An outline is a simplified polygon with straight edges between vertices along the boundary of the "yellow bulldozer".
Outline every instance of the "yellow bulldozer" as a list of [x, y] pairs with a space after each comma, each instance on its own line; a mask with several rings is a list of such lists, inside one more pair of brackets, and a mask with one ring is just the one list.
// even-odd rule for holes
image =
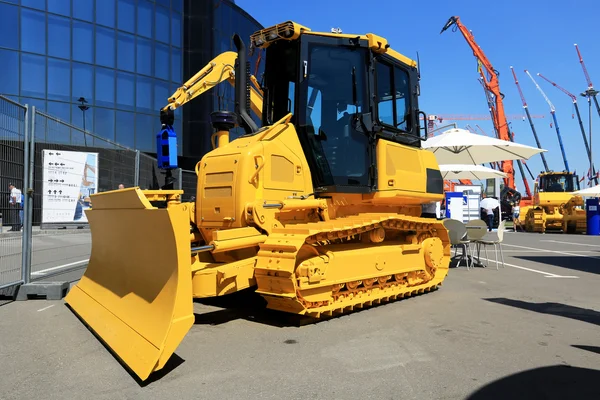
[[585, 233], [587, 224], [583, 198], [572, 193], [580, 189], [578, 176], [570, 172], [554, 172], [550, 171], [541, 173], [535, 183], [533, 201], [532, 205], [520, 207], [519, 220], [524, 226], [526, 231], [531, 232], [561, 231], [565, 233]]
[[[264, 83], [251, 87], [245, 42], [236, 34], [233, 39], [238, 51], [206, 67], [198, 77], [225, 73], [235, 87], [235, 112], [223, 111], [213, 113], [214, 148], [196, 164], [197, 184], [195, 202], [181, 202], [182, 190], [141, 190], [136, 187], [91, 195], [93, 207], [86, 211], [92, 235], [91, 257], [86, 272], [64, 301], [142, 382], [166, 363], [194, 323], [193, 299], [227, 295], [247, 288], [265, 297], [268, 308], [318, 319], [430, 291], [441, 285], [448, 273], [451, 243], [441, 220], [421, 217], [421, 204], [443, 199], [443, 180], [433, 153], [420, 147], [428, 128], [421, 128], [418, 102], [420, 77], [417, 63], [392, 49], [385, 39], [374, 34], [319, 33], [293, 22], [286, 22], [255, 32], [250, 38], [252, 47], [265, 49]], [[160, 113], [166, 138], [172, 127], [172, 110], [197, 94], [182, 86]], [[230, 141], [230, 130], [243, 127], [244, 133]], [[262, 117], [261, 128], [248, 114], [253, 111]], [[161, 154], [171, 155], [168, 143]]]

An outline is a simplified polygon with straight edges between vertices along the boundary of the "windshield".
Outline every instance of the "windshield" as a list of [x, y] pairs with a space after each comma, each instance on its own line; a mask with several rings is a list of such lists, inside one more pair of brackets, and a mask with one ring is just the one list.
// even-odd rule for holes
[[356, 119], [363, 111], [368, 102], [367, 83], [366, 50], [349, 47], [340, 47], [310, 43], [306, 60], [307, 78], [304, 83], [305, 96], [303, 96], [303, 118], [300, 124], [303, 131], [307, 150], [315, 161], [315, 175], [314, 180], [317, 186], [348, 185], [367, 186], [369, 182], [368, 137], [363, 133], [356, 131]]
[[579, 183], [576, 175], [566, 174], [562, 175], [558, 174], [543, 176], [540, 179], [539, 192], [571, 192], [579, 190]]

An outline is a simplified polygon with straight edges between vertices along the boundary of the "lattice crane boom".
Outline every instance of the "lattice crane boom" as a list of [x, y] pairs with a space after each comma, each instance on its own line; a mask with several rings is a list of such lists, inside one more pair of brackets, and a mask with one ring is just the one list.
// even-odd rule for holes
[[589, 162], [592, 166], [592, 174], [594, 177], [594, 181], [597, 186], [598, 183], [598, 177], [595, 170], [595, 166], [593, 165], [591, 151], [587, 138], [587, 137], [577, 102], [576, 96], [549, 79], [545, 77], [540, 73], [536, 74], [560, 90], [571, 98], [575, 109], [584, 143]]
[[579, 61], [581, 65], [588, 85], [588, 89], [593, 89], [593, 85], [584, 63], [584, 62], [577, 44], [574, 44], [575, 47], [578, 55]]
[[541, 73], [537, 73], [537, 75], [548, 82], [561, 91], [569, 96], [573, 102], [573, 103], [577, 103], [577, 97], [565, 89], [549, 79], [543, 76]]
[[528, 107], [523, 93], [519, 84], [518, 79], [514, 71], [514, 69], [511, 65], [510, 67], [511, 71], [513, 75], [521, 100], [522, 100], [523, 108], [527, 108]]
[[532, 81], [536, 87], [540, 92], [550, 107], [551, 114], [553, 118], [554, 123], [561, 151], [565, 167], [565, 171], [570, 171], [567, 158], [564, 147], [558, 123], [556, 116], [555, 108], [550, 100], [528, 71], [529, 70], [525, 70], [525, 71]]
[[536, 87], [540, 92], [549, 106], [552, 114], [556, 113], [555, 112], [555, 108], [550, 100], [546, 95], [544, 92], [531, 75], [528, 70], [524, 69], [525, 73], [529, 76]]
[[[587, 92], [593, 92], [594, 90], [593, 85], [590, 78], [586, 68], [582, 57], [578, 47], [576, 43], [575, 45], [575, 49], [576, 48], [580, 63], [582, 67], [588, 86]], [[599, 116], [600, 116], [600, 105], [595, 94], [593, 94], [587, 93], [588, 102], [592, 101], [591, 100], [591, 97], [593, 97], [594, 103]]]
[[[522, 91], [517, 77], [513, 67], [511, 66], [510, 68], [523, 104], [523, 107], [527, 115], [534, 138], [538, 147], [538, 148], [542, 148], [530, 114], [524, 95]], [[542, 151], [540, 154], [546, 173], [549, 169], [544, 153]]]

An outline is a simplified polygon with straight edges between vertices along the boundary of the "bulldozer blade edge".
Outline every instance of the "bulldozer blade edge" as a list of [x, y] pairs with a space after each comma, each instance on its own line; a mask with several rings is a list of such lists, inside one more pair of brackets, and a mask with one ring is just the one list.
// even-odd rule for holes
[[82, 278], [71, 290], [65, 298], [65, 302], [129, 369], [143, 381], [153, 372], [163, 367], [194, 323], [190, 258], [189, 223], [189, 204], [176, 204], [167, 208], [155, 208], [146, 198], [139, 188], [128, 189], [97, 194], [93, 199], [93, 209], [86, 211], [92, 235], [92, 250], [89, 264]]

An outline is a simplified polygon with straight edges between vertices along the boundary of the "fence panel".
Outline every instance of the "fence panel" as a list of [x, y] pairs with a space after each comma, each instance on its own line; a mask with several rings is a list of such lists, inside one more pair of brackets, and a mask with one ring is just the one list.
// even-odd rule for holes
[[127, 148], [74, 126], [42, 112], [37, 111], [33, 114], [34, 118], [33, 128], [35, 141], [34, 162], [34, 200], [33, 225], [40, 228], [38, 234], [32, 235], [31, 276], [32, 281], [58, 274], [74, 268], [81, 268], [88, 264], [91, 248], [91, 237], [84, 210], [92, 206], [89, 196], [94, 193], [118, 189], [120, 184], [130, 188], [136, 181], [136, 151]]
[[181, 170], [181, 189], [185, 190], [182, 197], [182, 201], [186, 202], [195, 200], [197, 187], [197, 176], [195, 171]]
[[5, 97], [0, 96], [0, 289], [6, 288], [22, 282], [22, 267], [23, 221], [22, 202], [19, 198], [20, 205], [16, 206], [10, 203], [11, 195], [10, 184], [22, 192], [24, 191], [26, 139], [25, 135], [26, 129], [27, 108]]
[[[139, 181], [138, 186], [144, 190], [157, 190], [164, 186], [165, 182], [165, 171], [158, 169], [157, 161], [156, 158], [149, 156], [143, 153], [140, 153], [139, 160]], [[175, 171], [172, 175], [176, 176]]]
[[[165, 172], [157, 168], [157, 160], [153, 157], [118, 144], [65, 122], [43, 112], [19, 104], [0, 95], [0, 289], [12, 287], [19, 284], [51, 277], [87, 265], [91, 248], [91, 238], [84, 210], [92, 205], [89, 196], [94, 193], [118, 189], [121, 184], [125, 187], [138, 186], [144, 189], [159, 189], [165, 185]], [[6, 232], [12, 225], [13, 209], [9, 205], [8, 183], [12, 183], [25, 194], [25, 210], [16, 213], [17, 226], [25, 225], [20, 232]], [[178, 169], [173, 171], [174, 189], [185, 189], [187, 202], [195, 193], [195, 172]], [[74, 157], [64, 162], [51, 157], [58, 157], [64, 160], [65, 156]]]

